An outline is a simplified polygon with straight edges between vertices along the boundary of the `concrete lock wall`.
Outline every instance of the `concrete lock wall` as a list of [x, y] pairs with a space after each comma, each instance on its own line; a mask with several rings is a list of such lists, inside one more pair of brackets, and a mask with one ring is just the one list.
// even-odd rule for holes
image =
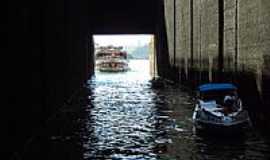
[[3, 153], [9, 155], [23, 150], [27, 141], [38, 129], [46, 127], [46, 120], [50, 117], [80, 88], [81, 88], [88, 78], [93, 73], [92, 54], [93, 47], [92, 36], [88, 33], [90, 25], [86, 22], [89, 21], [87, 6], [87, 1], [67, 1], [61, 0], [59, 1], [40, 1], [36, 2], [28, 1], [12, 1], [8, 6], [8, 47], [9, 53], [5, 61], [8, 62], [6, 67], [7, 71], [6, 77], [7, 81], [5, 84], [8, 89], [5, 93], [6, 98], [8, 102], [6, 106], [2, 108], [3, 117], [5, 126], [3, 127], [4, 139], [1, 144], [4, 149]]
[[[175, 7], [174, 0], [164, 0], [165, 11], [166, 27], [168, 39], [168, 47], [171, 65], [176, 65], [179, 69], [179, 78], [181, 82], [190, 84], [195, 86], [201, 83], [221, 81], [232, 82], [237, 84], [243, 97], [245, 97], [248, 104], [254, 107], [262, 107], [260, 109], [269, 111], [266, 106], [269, 106], [270, 89], [269, 85], [270, 79], [270, 11], [270, 1], [264, 0], [175, 0]], [[175, 54], [174, 56], [174, 34], [176, 39]], [[264, 115], [259, 115], [259, 117], [267, 117]], [[174, 12], [175, 14], [175, 23], [174, 20]]]

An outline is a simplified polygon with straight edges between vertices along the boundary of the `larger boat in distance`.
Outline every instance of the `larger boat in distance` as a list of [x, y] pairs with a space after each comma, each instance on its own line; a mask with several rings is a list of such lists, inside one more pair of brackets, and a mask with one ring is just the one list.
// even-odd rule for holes
[[128, 52], [123, 51], [123, 47], [107, 46], [101, 46], [96, 49], [96, 55], [95, 53], [96, 59], [96, 69], [102, 72], [121, 72], [129, 70], [128, 64], [127, 53]]

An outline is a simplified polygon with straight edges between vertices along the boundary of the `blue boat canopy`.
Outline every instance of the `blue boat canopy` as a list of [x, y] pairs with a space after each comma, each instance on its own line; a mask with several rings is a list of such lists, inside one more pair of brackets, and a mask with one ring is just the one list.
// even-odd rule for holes
[[208, 83], [206, 84], [200, 85], [198, 88], [198, 89], [200, 92], [215, 91], [229, 90], [233, 90], [237, 89], [237, 87], [231, 83]]

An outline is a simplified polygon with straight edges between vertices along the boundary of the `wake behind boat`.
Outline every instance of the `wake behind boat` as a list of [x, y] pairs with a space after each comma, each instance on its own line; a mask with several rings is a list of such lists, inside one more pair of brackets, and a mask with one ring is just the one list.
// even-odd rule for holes
[[229, 131], [240, 131], [245, 128], [251, 124], [249, 116], [247, 111], [243, 109], [242, 102], [238, 95], [236, 86], [230, 83], [207, 83], [209, 84], [199, 85], [197, 93], [197, 100], [194, 111], [193, 116], [193, 120], [195, 128], [199, 130], [216, 131], [222, 131], [220, 132]]

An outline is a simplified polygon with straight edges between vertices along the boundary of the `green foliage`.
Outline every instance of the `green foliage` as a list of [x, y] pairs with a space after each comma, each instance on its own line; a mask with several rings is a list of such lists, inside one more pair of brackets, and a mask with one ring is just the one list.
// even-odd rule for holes
[[137, 47], [130, 53], [132, 58], [135, 59], [148, 59], [149, 57], [150, 47], [147, 45], [143, 45], [145, 46], [139, 46]]

